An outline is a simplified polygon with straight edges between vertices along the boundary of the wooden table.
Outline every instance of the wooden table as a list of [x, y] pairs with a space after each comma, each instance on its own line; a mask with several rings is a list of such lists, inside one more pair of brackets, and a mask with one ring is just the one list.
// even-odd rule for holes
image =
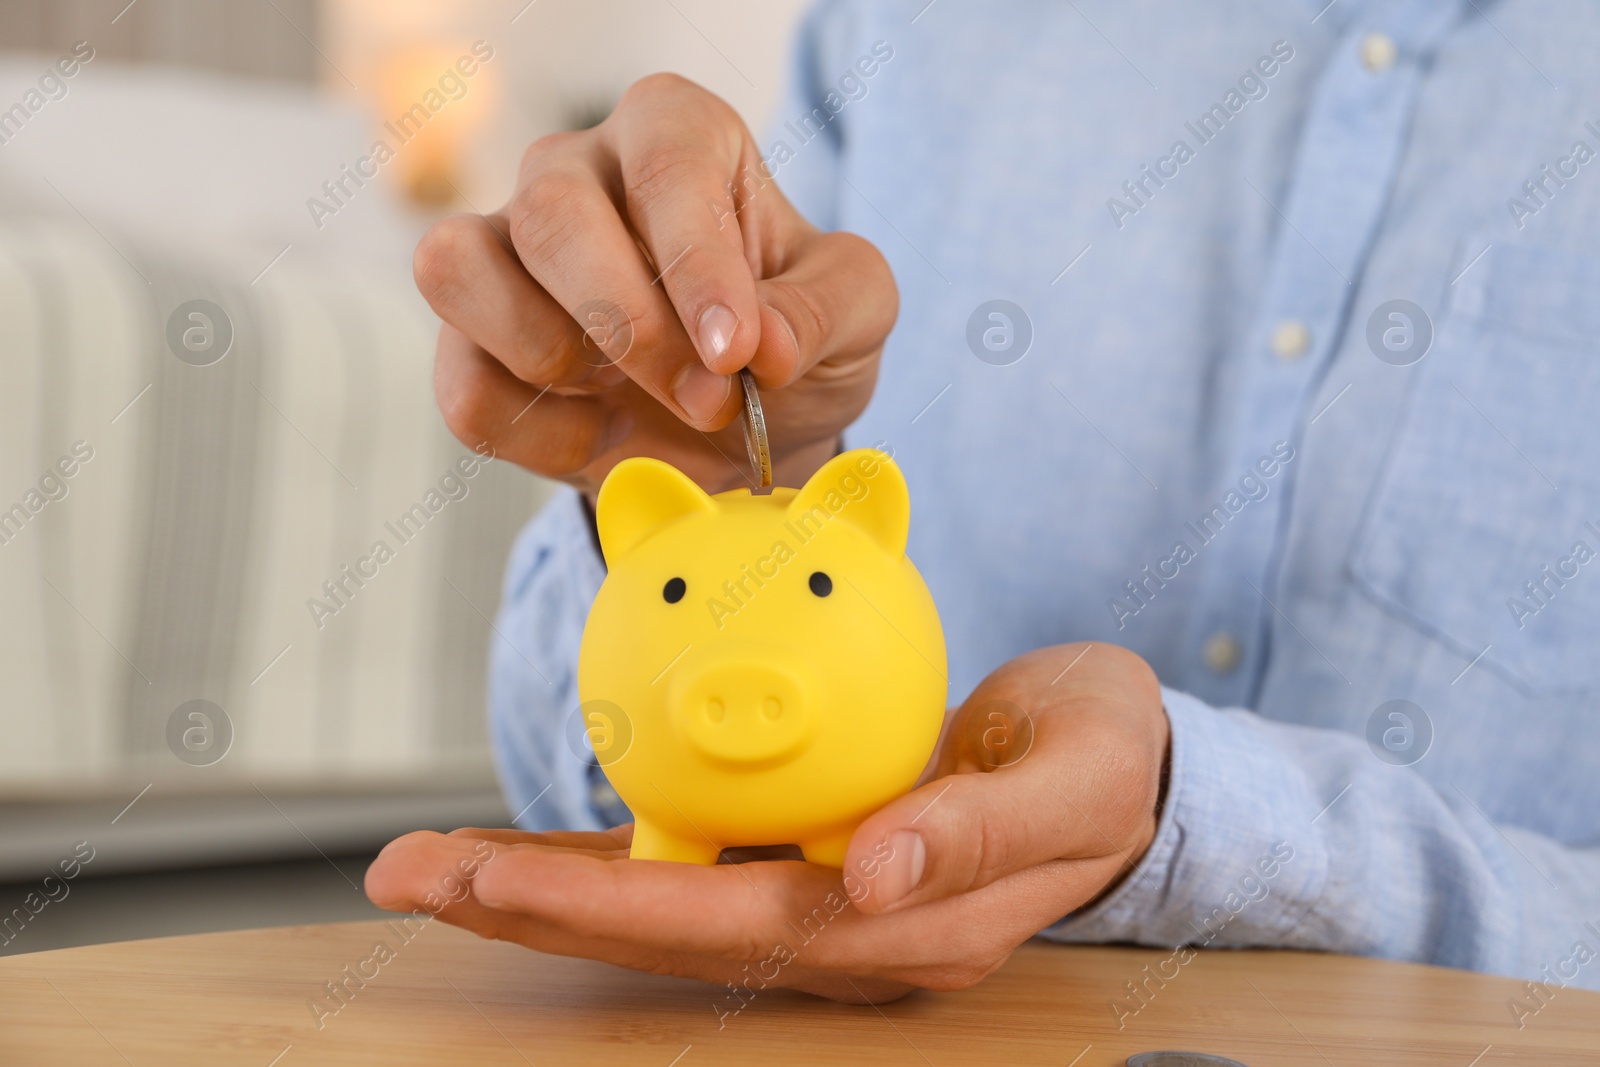
[[[1519, 1031], [1507, 1001], [1524, 994], [1520, 982], [1436, 968], [1289, 952], [1204, 952], [1185, 964], [1120, 1031], [1110, 1001], [1171, 952], [1028, 944], [991, 979], [966, 993], [916, 994], [881, 1008], [843, 1006], [789, 993], [765, 992], [720, 1024], [716, 1006], [733, 1007], [719, 989], [692, 981], [654, 977], [484, 941], [435, 921], [404, 941], [391, 923], [367, 922], [200, 935], [70, 949], [0, 959], [0, 1064], [294, 1067], [316, 1064], [625, 1064], [646, 1067], [699, 1067], [706, 1064], [1051, 1064], [1057, 1067], [1121, 1064], [1132, 1052], [1174, 1048], [1228, 1055], [1250, 1066], [1439, 1065], [1485, 1067], [1510, 1061], [1543, 1065], [1600, 1063], [1600, 994], [1562, 989]], [[344, 977], [346, 966], [375, 975], [335, 1001], [324, 984]], [[388, 962], [368, 962], [379, 940], [392, 946]]]

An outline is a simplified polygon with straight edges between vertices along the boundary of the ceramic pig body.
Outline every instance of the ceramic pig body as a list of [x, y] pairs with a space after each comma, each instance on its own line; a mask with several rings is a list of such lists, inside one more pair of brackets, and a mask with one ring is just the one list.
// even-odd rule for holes
[[912, 787], [938, 741], [947, 693], [945, 648], [934, 602], [905, 551], [910, 506], [903, 476], [886, 453], [858, 449], [836, 456], [800, 490], [778, 489], [763, 497], [742, 489], [709, 497], [677, 469], [653, 459], [627, 459], [611, 472], [597, 497], [597, 524], [608, 571], [582, 635], [578, 681], [588, 736], [609, 780], [636, 818], [631, 856], [711, 864], [722, 847], [797, 843], [810, 861], [840, 868], [851, 833], [865, 817]]

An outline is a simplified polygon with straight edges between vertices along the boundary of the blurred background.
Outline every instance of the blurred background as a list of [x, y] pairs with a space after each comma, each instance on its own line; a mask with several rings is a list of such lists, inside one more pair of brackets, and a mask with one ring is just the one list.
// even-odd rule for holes
[[[508, 197], [523, 147], [541, 134], [596, 123], [631, 81], [655, 70], [679, 71], [728, 99], [759, 134], [778, 102], [798, 0], [0, 0], [0, 823], [0, 954], [182, 932], [361, 917], [374, 912], [359, 889], [367, 861], [386, 840], [409, 829], [507, 823], [487, 750], [483, 688], [503, 565], [512, 540], [549, 491], [526, 471], [479, 459], [447, 434], [433, 405], [430, 370], [436, 321], [411, 284], [410, 251], [430, 221], [452, 210], [493, 210]], [[66, 894], [32, 910], [48, 867], [92, 852]]]

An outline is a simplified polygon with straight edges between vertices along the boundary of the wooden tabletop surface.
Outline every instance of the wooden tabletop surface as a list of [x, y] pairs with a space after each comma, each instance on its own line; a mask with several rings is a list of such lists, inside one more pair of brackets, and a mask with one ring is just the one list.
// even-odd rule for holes
[[[1519, 982], [1444, 969], [1292, 952], [1203, 952], [1179, 967], [1165, 951], [1027, 944], [987, 982], [962, 993], [920, 993], [881, 1008], [851, 1007], [778, 991], [761, 992], [737, 1013], [727, 991], [692, 981], [649, 976], [483, 940], [433, 921], [405, 938], [393, 923], [367, 922], [209, 934], [59, 950], [0, 959], [0, 1064], [297, 1067], [318, 1064], [626, 1065], [684, 1067], [726, 1063], [919, 1065], [1038, 1064], [1073, 1067], [1121, 1064], [1134, 1052], [1171, 1048], [1227, 1055], [1251, 1067], [1274, 1065], [1487, 1067], [1508, 1062], [1545, 1065], [1600, 1063], [1600, 994], [1560, 988], [1518, 1028], [1510, 1001], [1534, 1005]], [[1150, 984], [1143, 1009], [1119, 1022], [1111, 1001], [1144, 975], [1144, 966], [1175, 977]], [[328, 997], [326, 983], [342, 980], [354, 973], [341, 1000]]]

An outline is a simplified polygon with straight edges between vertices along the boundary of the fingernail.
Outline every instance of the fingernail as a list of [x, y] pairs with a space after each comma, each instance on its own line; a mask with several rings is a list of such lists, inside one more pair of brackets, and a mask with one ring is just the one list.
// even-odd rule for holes
[[920, 882], [926, 865], [926, 848], [923, 840], [918, 832], [907, 830], [893, 832], [886, 840], [893, 857], [881, 868], [876, 893], [881, 903], [886, 906], [897, 902], [910, 894]]
[[709, 363], [721, 357], [729, 348], [738, 324], [737, 316], [727, 306], [716, 304], [705, 309], [698, 321], [698, 344], [702, 359]]
[[678, 374], [673, 383], [673, 395], [679, 405], [693, 422], [705, 422], [715, 416], [727, 398], [731, 387], [731, 378], [713, 373], [696, 361], [688, 365]]

